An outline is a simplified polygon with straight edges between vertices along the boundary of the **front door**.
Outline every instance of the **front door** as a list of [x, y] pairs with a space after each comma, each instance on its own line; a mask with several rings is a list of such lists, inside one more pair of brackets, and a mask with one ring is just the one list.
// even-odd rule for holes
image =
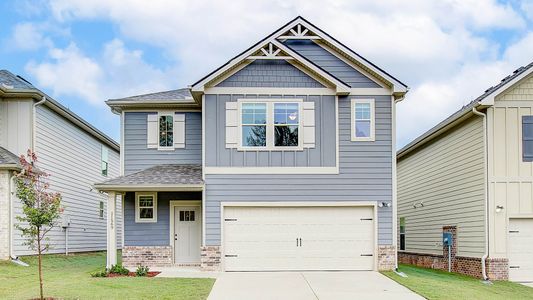
[[174, 239], [175, 263], [199, 263], [200, 261], [201, 232], [200, 207], [196, 206], [176, 206], [174, 209], [174, 216], [175, 220], [174, 225]]

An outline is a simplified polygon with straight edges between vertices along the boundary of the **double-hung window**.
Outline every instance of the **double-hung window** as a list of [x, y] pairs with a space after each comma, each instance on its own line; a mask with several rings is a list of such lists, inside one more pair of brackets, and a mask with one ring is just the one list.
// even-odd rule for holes
[[399, 234], [400, 242], [400, 249], [398, 250], [402, 250], [402, 251], [406, 249], [405, 238], [405, 217], [401, 217], [400, 220], [400, 236]]
[[159, 116], [159, 148], [172, 147], [173, 147], [173, 135], [174, 127], [173, 129], [174, 122], [174, 118], [173, 114], [165, 114]]
[[102, 220], [104, 217], [104, 203], [105, 202], [101, 201], [99, 203], [99, 216]]
[[136, 196], [135, 210], [136, 214], [136, 222], [157, 222], [157, 199], [155, 193], [147, 193], [139, 194], [139, 192]]
[[108, 148], [102, 145], [101, 148], [101, 173], [103, 176], [107, 176], [108, 174], [108, 170], [109, 166], [108, 161]]
[[375, 107], [373, 99], [352, 99], [351, 102], [351, 141], [375, 141]]
[[241, 149], [260, 150], [298, 150], [302, 148], [301, 125], [301, 100], [291, 100], [290, 101], [278, 100], [272, 100], [263, 102], [255, 100], [253, 102], [244, 100], [240, 102], [240, 142]]

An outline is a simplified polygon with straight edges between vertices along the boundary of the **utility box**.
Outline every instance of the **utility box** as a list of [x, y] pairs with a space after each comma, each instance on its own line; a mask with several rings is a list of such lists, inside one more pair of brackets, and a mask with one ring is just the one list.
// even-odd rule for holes
[[446, 246], [452, 246], [453, 244], [453, 238], [452, 233], [448, 232], [444, 232], [443, 235], [443, 245]]
[[61, 217], [61, 226], [62, 228], [66, 228], [70, 227], [71, 223], [70, 217], [68, 215], [64, 214], [62, 214]]

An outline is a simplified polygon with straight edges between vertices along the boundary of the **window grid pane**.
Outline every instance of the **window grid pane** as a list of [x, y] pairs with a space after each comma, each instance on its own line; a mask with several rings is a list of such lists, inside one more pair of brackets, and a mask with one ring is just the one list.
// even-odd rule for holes
[[166, 147], [172, 146], [173, 144], [173, 116], [166, 115], [168, 116], [160, 116], [159, 119], [159, 146]]
[[355, 128], [355, 137], [371, 137], [371, 129], [372, 123], [371, 117], [372, 113], [371, 104], [369, 103], [355, 103], [355, 112], [354, 110], [355, 118], [355, 124], [353, 125]]

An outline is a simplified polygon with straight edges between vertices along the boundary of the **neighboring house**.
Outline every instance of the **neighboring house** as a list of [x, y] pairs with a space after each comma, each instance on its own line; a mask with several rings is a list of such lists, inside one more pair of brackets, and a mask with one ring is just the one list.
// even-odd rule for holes
[[441, 269], [448, 269], [448, 256], [447, 247], [443, 247], [443, 232], [450, 232], [454, 238], [451, 253], [452, 271], [480, 277], [486, 275], [490, 279], [508, 279], [516, 281], [533, 281], [533, 62], [527, 66], [520, 68], [466, 106], [406, 146], [398, 152], [398, 214], [400, 246], [399, 251], [400, 262], [416, 264]]
[[106, 248], [106, 196], [91, 187], [94, 182], [118, 176], [120, 167], [119, 156], [119, 145], [114, 141], [22, 78], [4, 70], [0, 70], [0, 259], [33, 254], [24, 243], [24, 239], [15, 225], [20, 223], [16, 218], [22, 214], [21, 202], [15, 197], [15, 187], [12, 178], [14, 172], [20, 168], [18, 156], [27, 154], [28, 149], [34, 150], [38, 156], [37, 168], [49, 173], [50, 190], [61, 193], [64, 211], [57, 227], [49, 233], [51, 248], [49, 252], [59, 253], [102, 250]]
[[[114, 195], [124, 195], [124, 245], [121, 259], [126, 266], [145, 265], [153, 266], [196, 265], [205, 270], [243, 271], [266, 270], [377, 270], [394, 268], [396, 259], [394, 109], [396, 102], [402, 100], [408, 89], [405, 85], [299, 16], [235, 57], [188, 88], [106, 101], [112, 110], [122, 117], [122, 176], [96, 184], [96, 188], [109, 194], [109, 208], [119, 204]], [[108, 265], [117, 263], [115, 231], [120, 228], [112, 223], [114, 211], [108, 210]]]

